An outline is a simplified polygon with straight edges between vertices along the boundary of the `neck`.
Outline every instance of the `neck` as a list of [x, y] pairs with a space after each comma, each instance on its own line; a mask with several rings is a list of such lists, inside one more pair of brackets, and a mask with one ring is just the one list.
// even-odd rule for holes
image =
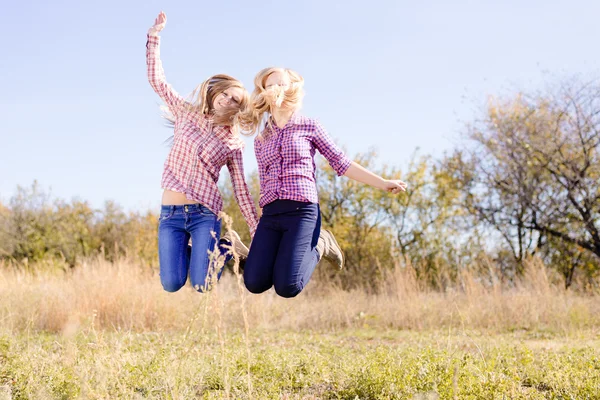
[[279, 128], [283, 128], [287, 123], [291, 117], [294, 112], [294, 110], [283, 109], [279, 108], [274, 108], [271, 112], [271, 114], [276, 124]]

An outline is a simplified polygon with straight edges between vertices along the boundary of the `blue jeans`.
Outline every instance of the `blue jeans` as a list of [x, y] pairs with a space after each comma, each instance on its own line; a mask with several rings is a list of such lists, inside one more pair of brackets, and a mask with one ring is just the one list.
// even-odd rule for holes
[[321, 221], [320, 210], [318, 204], [309, 203], [286, 200], [277, 200], [265, 206], [256, 231], [244, 269], [244, 280], [246, 288], [253, 293], [261, 293], [274, 286], [278, 295], [289, 298], [298, 295], [309, 281], [319, 260], [319, 256], [316, 247], [320, 232]]
[[[225, 260], [217, 260], [216, 255], [224, 255], [230, 258], [231, 254], [226, 252], [224, 248], [219, 247], [219, 252], [211, 254], [215, 248], [215, 244], [219, 242], [221, 223], [217, 216], [205, 206], [198, 204], [188, 205], [162, 205], [158, 231], [158, 245], [160, 269], [160, 277], [163, 288], [169, 292], [175, 292], [184, 286], [189, 275], [192, 286], [199, 292], [210, 290], [211, 286], [220, 278]], [[188, 247], [190, 236], [192, 240], [192, 248]]]

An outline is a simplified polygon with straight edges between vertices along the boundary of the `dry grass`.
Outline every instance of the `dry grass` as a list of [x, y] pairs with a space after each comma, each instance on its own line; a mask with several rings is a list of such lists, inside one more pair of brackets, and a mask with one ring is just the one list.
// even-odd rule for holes
[[[498, 283], [492, 284], [466, 272], [461, 275], [459, 287], [442, 293], [423, 288], [410, 267], [398, 267], [383, 278], [378, 295], [361, 291], [344, 291], [315, 278], [301, 295], [294, 299], [279, 298], [273, 291], [253, 296], [244, 289], [240, 277], [227, 273], [209, 294], [200, 294], [187, 287], [175, 294], [163, 292], [156, 273], [126, 260], [112, 264], [102, 260], [89, 260], [74, 270], [64, 273], [33, 273], [0, 268], [0, 327], [9, 331], [44, 331], [67, 334], [91, 327], [97, 329], [138, 332], [195, 330], [218, 326], [219, 330], [299, 330], [334, 331], [349, 328], [393, 328], [423, 331], [435, 329], [477, 329], [504, 332], [519, 330], [549, 331], [560, 334], [568, 334], [600, 326], [600, 303], [598, 295], [582, 295], [565, 291], [559, 283], [553, 283], [543, 266], [534, 261], [529, 264], [524, 280], [508, 288]], [[326, 264], [317, 268], [329, 268]]]
[[200, 294], [188, 287], [175, 294], [163, 292], [157, 273], [125, 259], [112, 264], [97, 258], [65, 273], [29, 272], [0, 266], [0, 398], [96, 399], [123, 398], [188, 399], [192, 398], [281, 399], [370, 398], [374, 399], [441, 398], [509, 398], [521, 399], [566, 398], [596, 398], [600, 385], [598, 377], [600, 309], [599, 296], [566, 292], [536, 260], [529, 263], [525, 278], [510, 287], [467, 271], [462, 273], [455, 288], [442, 293], [430, 289], [417, 279], [411, 266], [399, 267], [382, 277], [376, 295], [363, 290], [342, 291], [333, 284], [314, 279], [299, 297], [283, 300], [272, 291], [256, 296], [246, 291], [238, 275], [226, 274], [210, 293]]

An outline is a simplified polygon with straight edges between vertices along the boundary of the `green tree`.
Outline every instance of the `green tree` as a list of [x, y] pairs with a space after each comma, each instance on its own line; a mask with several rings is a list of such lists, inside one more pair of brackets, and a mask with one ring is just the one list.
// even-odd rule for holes
[[428, 156], [415, 157], [409, 163], [406, 174], [394, 167], [385, 167], [383, 174], [400, 178], [408, 183], [406, 194], [395, 197], [383, 197], [382, 204], [388, 216], [389, 223], [393, 229], [397, 247], [402, 258], [410, 262], [415, 269], [419, 278], [436, 287], [443, 287], [456, 279], [456, 274], [460, 267], [468, 264], [483, 251], [479, 235], [473, 221], [460, 205], [461, 193], [453, 176], [441, 165]]
[[[319, 268], [319, 275], [324, 276], [328, 279], [338, 279], [344, 288], [361, 287], [374, 287], [382, 275], [382, 270], [392, 268], [394, 264], [392, 249], [392, 238], [389, 226], [385, 223], [387, 216], [381, 205], [383, 197], [391, 197], [395, 196], [343, 177], [337, 177], [336, 173], [323, 159], [319, 159], [317, 180], [322, 220], [322, 229], [330, 229], [336, 237], [345, 254], [346, 264], [344, 270], [339, 272], [331, 268]], [[363, 154], [358, 154], [354, 158], [357, 162], [371, 170], [375, 170], [376, 152], [370, 151]]]

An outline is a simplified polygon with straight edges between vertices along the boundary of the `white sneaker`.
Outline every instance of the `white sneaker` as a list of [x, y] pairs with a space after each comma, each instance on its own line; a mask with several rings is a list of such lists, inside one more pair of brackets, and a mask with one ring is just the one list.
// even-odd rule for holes
[[247, 246], [243, 243], [239, 235], [234, 230], [230, 230], [224, 234], [220, 239], [225, 240], [231, 244], [233, 251], [235, 257], [242, 259], [244, 259], [248, 257], [249, 250]]
[[344, 258], [343, 253], [333, 234], [327, 230], [321, 230], [317, 245], [317, 250], [322, 258], [324, 258], [330, 262], [335, 265], [340, 269], [342, 269], [344, 265]]

